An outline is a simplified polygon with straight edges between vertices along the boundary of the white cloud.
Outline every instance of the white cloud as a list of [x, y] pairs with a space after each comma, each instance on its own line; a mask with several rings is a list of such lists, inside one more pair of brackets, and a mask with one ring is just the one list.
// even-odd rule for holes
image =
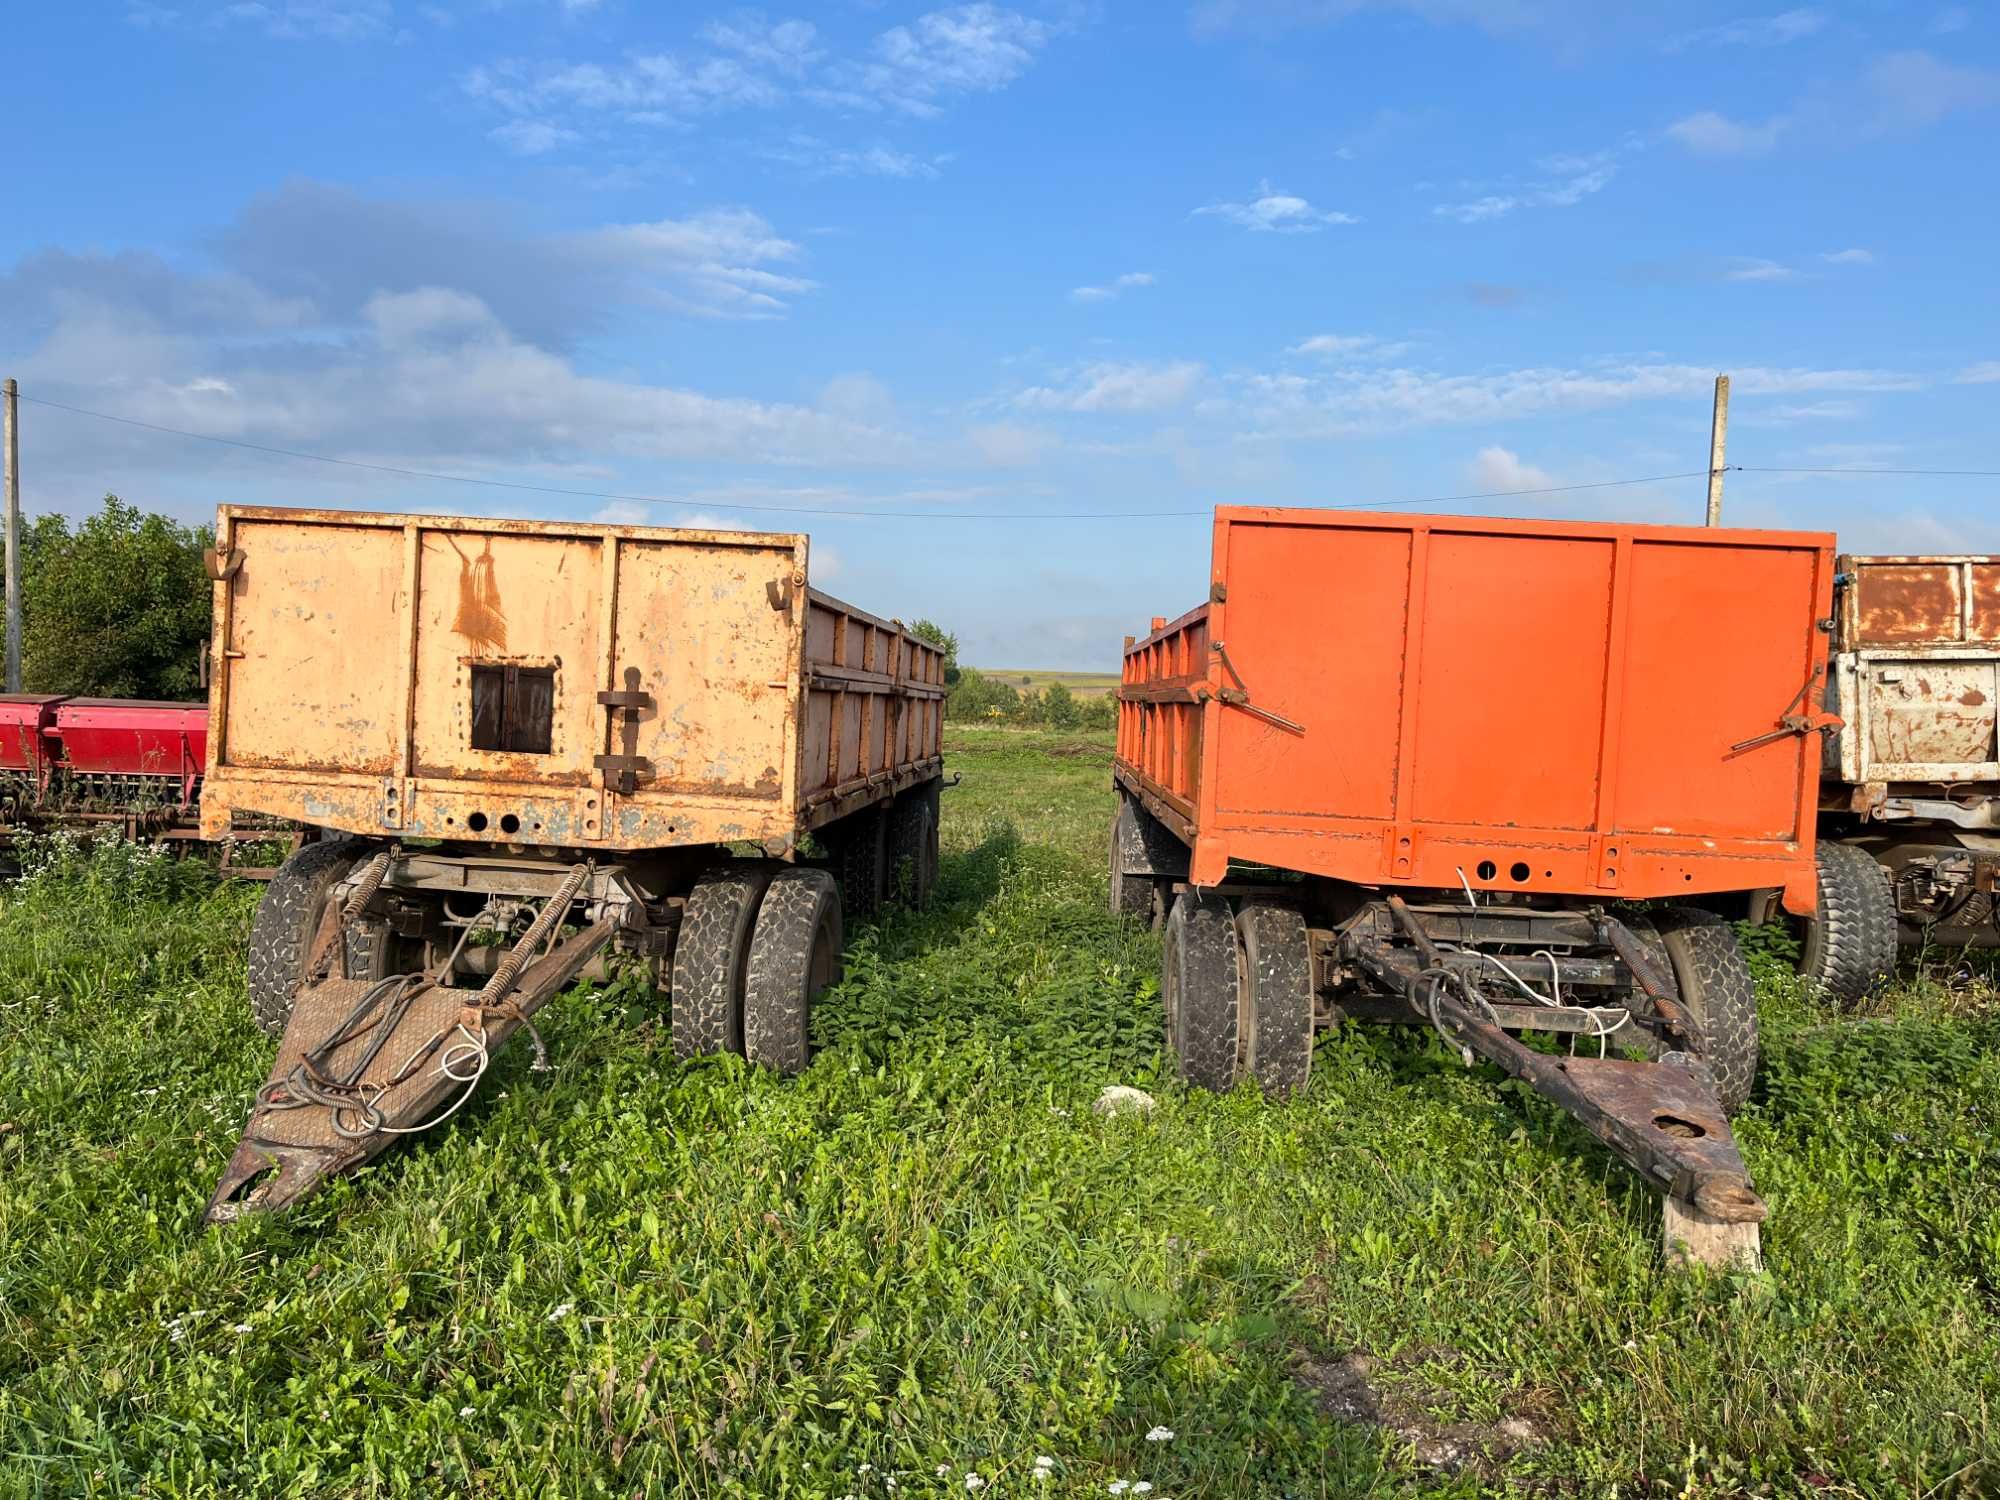
[[1734, 119], [1709, 109], [1677, 120], [1666, 128], [1666, 135], [1697, 154], [1746, 156], [1767, 153], [1782, 141], [1798, 140], [1834, 145], [1889, 136], [1913, 134], [1958, 115], [1978, 112], [2000, 105], [2000, 71], [1948, 63], [1923, 50], [1905, 50], [1878, 57], [1858, 78], [1840, 87], [1811, 91], [1790, 109], [1759, 123]]
[[881, 34], [875, 41], [872, 59], [835, 79], [830, 102], [856, 103], [849, 93], [878, 106], [921, 116], [937, 114], [941, 98], [958, 93], [992, 92], [1005, 87], [1029, 67], [1052, 34], [1048, 24], [989, 3], [975, 3], [937, 10]]
[[1432, 214], [1469, 225], [1501, 218], [1521, 208], [1573, 206], [1607, 187], [1618, 171], [1614, 152], [1604, 151], [1587, 155], [1549, 157], [1536, 164], [1541, 174], [1540, 180], [1518, 188], [1484, 194], [1471, 199], [1434, 206]]
[[966, 439], [981, 462], [997, 468], [1025, 467], [1042, 461], [1059, 443], [1055, 435], [1044, 430], [1007, 423], [994, 423], [975, 426], [967, 430]]
[[785, 299], [814, 289], [812, 281], [770, 270], [771, 265], [791, 262], [801, 254], [796, 244], [777, 235], [762, 217], [742, 207], [705, 210], [684, 219], [606, 227], [566, 237], [566, 242], [577, 254], [660, 277], [652, 298], [663, 306], [713, 316], [766, 318], [786, 311]]
[[761, 16], [749, 12], [730, 23], [714, 22], [702, 29], [702, 38], [719, 49], [737, 54], [751, 62], [796, 79], [805, 76], [809, 68], [825, 55], [818, 45], [816, 28], [809, 22], [795, 19], [767, 25]]
[[899, 179], [934, 179], [952, 156], [947, 153], [925, 157], [901, 151], [879, 142], [865, 147], [840, 147], [805, 132], [793, 132], [781, 146], [768, 149], [765, 154], [773, 159], [806, 169], [819, 175], [832, 177], [871, 176]]
[[489, 136], [518, 154], [528, 156], [544, 154], [561, 146], [574, 143], [582, 139], [578, 132], [544, 121], [524, 118], [506, 122], [490, 131]]
[[[754, 12], [703, 27], [698, 46], [678, 51], [631, 52], [613, 61], [549, 62], [504, 59], [473, 68], [459, 79], [464, 93], [506, 114], [558, 125], [585, 113], [627, 128], [675, 126], [701, 116], [800, 101], [838, 111], [936, 116], [954, 97], [1003, 89], [1028, 69], [1059, 27], [988, 2], [940, 8], [879, 33], [865, 50], [841, 57], [811, 22], [800, 20], [769, 21]], [[793, 146], [828, 174], [920, 177], [935, 175], [936, 164], [886, 146], [831, 148]]]
[[659, 524], [652, 508], [636, 501], [610, 501], [593, 513], [590, 519], [597, 523], [611, 525], [634, 525]]
[[1970, 12], [1965, 6], [1953, 5], [1941, 10], [1930, 23], [1927, 29], [1931, 34], [1938, 35], [1952, 34], [1965, 30], [1971, 25], [1972, 17]]
[[1795, 279], [1798, 273], [1794, 268], [1772, 260], [1760, 258], [1742, 258], [1722, 274], [1724, 279], [1737, 282], [1775, 282]]
[[887, 426], [895, 422], [896, 408], [893, 396], [885, 384], [866, 372], [852, 372], [835, 376], [823, 386], [815, 402], [818, 409], [834, 416], [863, 425]]
[[1820, 258], [1823, 262], [1834, 265], [1872, 265], [1874, 261], [1873, 252], [1862, 248], [1849, 248], [1836, 251], [1822, 252]]
[[1411, 345], [1402, 341], [1386, 341], [1372, 335], [1348, 335], [1322, 334], [1309, 337], [1287, 348], [1286, 352], [1291, 355], [1330, 358], [1368, 358], [1375, 359], [1394, 358], [1408, 351]]
[[1552, 489], [1558, 483], [1548, 471], [1522, 461], [1516, 453], [1506, 448], [1495, 445], [1482, 448], [1464, 470], [1467, 483], [1480, 491], [1513, 492]]
[[1022, 391], [1013, 399], [1016, 405], [1026, 409], [1061, 410], [1076, 412], [1133, 412], [1157, 410], [1183, 404], [1193, 393], [1204, 373], [1202, 365], [1191, 360], [1160, 364], [1133, 362], [1098, 362], [1084, 367], [1063, 387], [1038, 386]]
[[2000, 71], [1949, 64], [1922, 50], [1908, 50], [1885, 55], [1870, 68], [1864, 80], [1865, 91], [1873, 106], [1873, 115], [1863, 125], [1875, 133], [1898, 133], [1918, 130], [1937, 123], [1954, 114], [1984, 110], [2000, 102]]
[[1965, 368], [1955, 378], [1955, 384], [1987, 384], [2000, 383], [2000, 360], [1989, 360], [1976, 363]]
[[1251, 231], [1292, 233], [1315, 232], [1328, 225], [1349, 225], [1361, 222], [1356, 216], [1337, 211], [1319, 210], [1306, 199], [1277, 190], [1268, 180], [1260, 183], [1257, 197], [1246, 203], [1215, 203], [1195, 209], [1194, 215], [1213, 215]]
[[1808, 8], [1796, 8], [1772, 15], [1742, 18], [1688, 32], [1668, 42], [1665, 49], [1670, 52], [1701, 48], [1732, 46], [1778, 46], [1809, 38], [1824, 29], [1828, 18], [1822, 12]]
[[1151, 286], [1156, 282], [1154, 276], [1147, 272], [1133, 272], [1123, 274], [1102, 285], [1075, 287], [1070, 294], [1071, 299], [1080, 302], [1096, 302], [1114, 300], [1126, 290]]
[[1784, 117], [1774, 117], [1760, 125], [1737, 121], [1711, 110], [1699, 112], [1676, 121], [1667, 127], [1667, 135], [1691, 151], [1706, 155], [1754, 155], [1769, 151], [1789, 126]]

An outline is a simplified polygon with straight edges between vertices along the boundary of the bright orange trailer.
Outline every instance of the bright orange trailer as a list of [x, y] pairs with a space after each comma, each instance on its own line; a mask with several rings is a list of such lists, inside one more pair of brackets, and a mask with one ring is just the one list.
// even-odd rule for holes
[[[1562, 1102], [1652, 1181], [1714, 1220], [1753, 1223], [1763, 1216], [1724, 1118], [1748, 1092], [1757, 1057], [1752, 985], [1730, 927], [1693, 898], [1771, 887], [1800, 915], [1815, 904], [1814, 832], [1823, 731], [1840, 722], [1822, 710], [1834, 572], [1834, 537], [1804, 533], [1231, 507], [1216, 510], [1208, 602], [1125, 646], [1115, 778], [1122, 799], [1112, 852], [1113, 908], [1164, 920], [1167, 1028], [1189, 1081], [1224, 1089], [1244, 1075], [1280, 1091], [1305, 1082], [1314, 1031], [1344, 1018], [1428, 1023]], [[1586, 1056], [1557, 1057], [1516, 1040], [1522, 1030], [1582, 1037]]]

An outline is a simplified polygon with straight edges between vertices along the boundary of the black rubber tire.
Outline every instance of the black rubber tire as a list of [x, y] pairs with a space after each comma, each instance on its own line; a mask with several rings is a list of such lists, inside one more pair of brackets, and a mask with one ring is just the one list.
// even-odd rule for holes
[[1151, 920], [1155, 907], [1155, 883], [1147, 868], [1141, 810], [1128, 798], [1121, 798], [1110, 839], [1110, 909], [1111, 913]]
[[675, 1054], [682, 1058], [744, 1051], [743, 1010], [750, 942], [763, 897], [777, 865], [744, 859], [702, 873], [688, 894], [675, 944], [671, 982], [671, 1027]]
[[289, 1020], [295, 993], [305, 976], [305, 966], [330, 893], [368, 853], [367, 846], [358, 839], [340, 839], [306, 844], [287, 858], [267, 884], [252, 921], [247, 958], [247, 995], [252, 1016], [259, 1029], [270, 1035], [281, 1035]]
[[1244, 904], [1235, 919], [1240, 942], [1240, 1016], [1245, 1070], [1269, 1096], [1284, 1097], [1305, 1087], [1309, 1077], [1314, 1040], [1313, 991], [1310, 941], [1304, 917], [1296, 910], [1263, 901]]
[[1237, 1078], [1240, 992], [1236, 930], [1230, 904], [1217, 894], [1190, 890], [1176, 902], [1164, 934], [1162, 995], [1167, 1017], [1168, 1039], [1177, 1056], [1179, 1076], [1194, 1086], [1220, 1093], [1232, 1088]]
[[887, 890], [888, 860], [888, 826], [882, 807], [874, 806], [849, 815], [822, 832], [821, 839], [829, 851], [845, 918], [850, 924], [871, 919], [881, 907]]
[[1802, 948], [1797, 970], [1811, 987], [1837, 1005], [1848, 1008], [1894, 977], [1899, 939], [1894, 889], [1888, 870], [1863, 848], [1836, 842], [1820, 842], [1816, 852], [1818, 907], [1815, 917], [1802, 921]]
[[887, 813], [888, 895], [912, 910], [923, 910], [928, 904], [936, 881], [939, 853], [935, 783], [929, 783], [906, 791], [895, 799]]
[[830, 874], [814, 867], [790, 866], [776, 872], [764, 894], [751, 941], [745, 987], [743, 1023], [745, 1054], [750, 1060], [789, 1075], [804, 1071], [810, 1056], [810, 1009], [821, 991], [840, 981], [843, 932], [840, 893]]
[[1672, 968], [1682, 1003], [1702, 1031], [1703, 1043], [1699, 1054], [1715, 1079], [1718, 1097], [1726, 1115], [1733, 1115], [1749, 1096], [1757, 1069], [1759, 1046], [1754, 982], [1731, 923], [1709, 910], [1688, 906], [1672, 906], [1653, 913], [1653, 925]]

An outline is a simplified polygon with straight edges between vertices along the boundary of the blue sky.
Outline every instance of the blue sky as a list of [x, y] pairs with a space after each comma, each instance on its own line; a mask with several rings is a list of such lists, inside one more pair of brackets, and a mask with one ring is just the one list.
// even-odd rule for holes
[[[264, 445], [564, 489], [662, 497], [658, 505], [482, 489], [274, 458], [23, 406], [24, 498], [29, 510], [87, 510], [106, 489], [192, 520], [223, 500], [808, 529], [819, 582], [869, 608], [953, 626], [974, 664], [1109, 668], [1122, 635], [1197, 602], [1206, 568], [1205, 507], [1219, 501], [1344, 504], [1594, 483], [1703, 468], [1712, 374], [1734, 375], [1730, 460], [1764, 468], [2000, 469], [2000, 296], [1995, 295], [2000, 10], [1966, 4], [1605, 4], [1571, 0], [1025, 0], [940, 6], [879, 0], [756, 10], [616, 0], [116, 0], [17, 9], [8, 27], [10, 147], [0, 237], [0, 365], [31, 397]], [[1740, 473], [1727, 478], [1731, 521], [1834, 529], [1859, 549], [2000, 551], [2000, 479]], [[1429, 508], [1650, 520], [1699, 520], [1699, 479]], [[1196, 512], [1142, 520], [1069, 519], [1100, 511]]]

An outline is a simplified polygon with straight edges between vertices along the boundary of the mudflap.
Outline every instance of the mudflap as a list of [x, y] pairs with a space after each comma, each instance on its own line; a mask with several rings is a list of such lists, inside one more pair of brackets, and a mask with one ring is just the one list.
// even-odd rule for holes
[[301, 988], [268, 1078], [258, 1091], [242, 1136], [203, 1215], [210, 1224], [291, 1206], [337, 1175], [356, 1170], [405, 1135], [427, 1129], [468, 1099], [490, 1059], [614, 937], [619, 924], [608, 916], [523, 965], [506, 989], [475, 992], [438, 986], [420, 974], [378, 981], [331, 979]]

